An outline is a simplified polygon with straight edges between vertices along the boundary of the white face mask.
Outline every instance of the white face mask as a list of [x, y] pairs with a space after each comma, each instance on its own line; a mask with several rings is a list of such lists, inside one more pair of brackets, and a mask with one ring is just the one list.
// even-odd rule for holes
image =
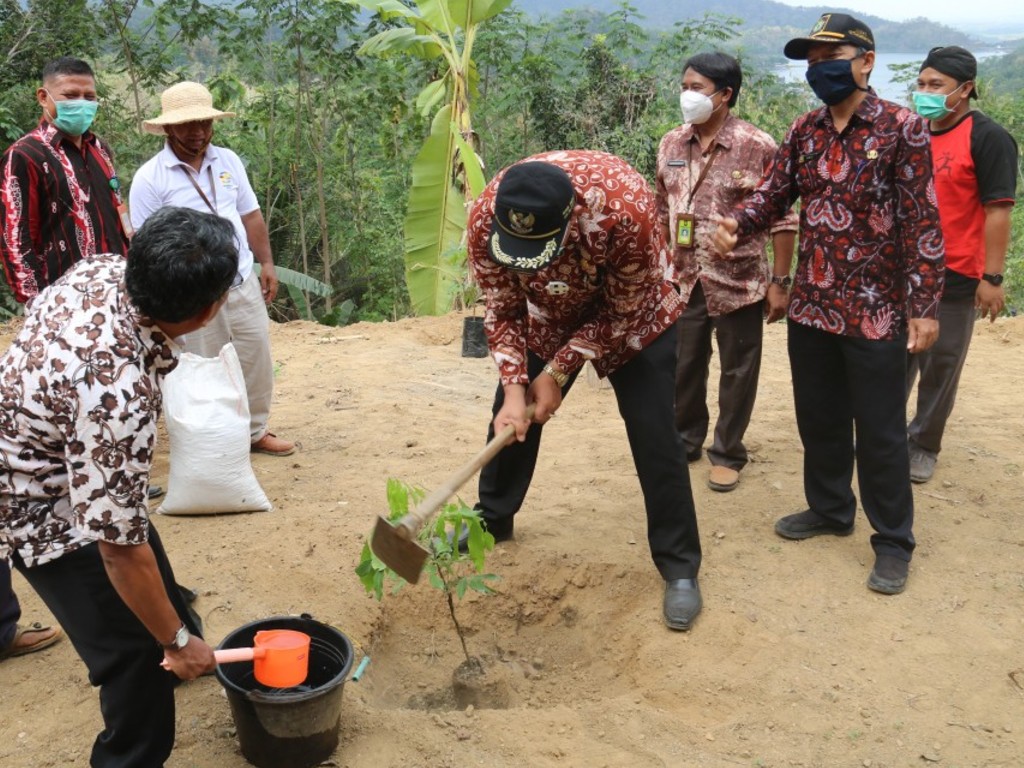
[[[680, 92], [680, 107], [682, 112], [684, 123], [698, 125], [706, 122], [716, 110], [710, 97], [696, 91], [688, 90]], [[717, 91], [712, 96], [718, 93]]]

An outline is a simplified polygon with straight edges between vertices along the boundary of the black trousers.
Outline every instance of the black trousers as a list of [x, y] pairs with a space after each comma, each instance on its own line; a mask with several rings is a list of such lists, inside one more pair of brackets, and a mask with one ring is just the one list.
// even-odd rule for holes
[[[90, 683], [100, 688], [99, 696], [104, 728], [94, 742], [90, 760], [91, 768], [153, 768], [163, 766], [173, 747], [175, 735], [174, 689], [178, 679], [160, 667], [163, 651], [145, 627], [121, 599], [108, 578], [97, 544], [91, 544], [43, 565], [27, 568], [16, 555], [15, 565], [44, 601], [64, 629], [88, 670]], [[199, 634], [176, 585], [173, 573], [155, 528], [150, 524], [149, 542], [154, 552], [168, 596], [191, 632]]]
[[810, 510], [842, 526], [854, 523], [857, 502], [851, 487], [855, 456], [863, 509], [875, 532], [870, 541], [875, 551], [909, 560], [915, 545], [913, 534], [913, 499], [909, 476], [909, 459], [905, 423], [906, 337], [882, 342], [833, 334], [788, 321], [788, 346], [792, 372], [797, 422], [804, 450], [804, 489]]
[[682, 437], [687, 454], [695, 454], [701, 449], [708, 434], [710, 417], [707, 402], [709, 370], [712, 348], [712, 334], [716, 337], [721, 369], [718, 387], [718, 416], [708, 457], [712, 464], [740, 470], [749, 462], [743, 439], [755, 405], [761, 363], [764, 320], [763, 301], [758, 301], [727, 314], [713, 317], [708, 314], [706, 298], [699, 279], [691, 292], [689, 303], [679, 320], [676, 373], [675, 424]]
[[919, 372], [916, 415], [907, 428], [911, 446], [922, 449], [934, 456], [940, 452], [945, 427], [954, 407], [961, 375], [971, 342], [977, 312], [973, 293], [965, 296], [942, 296], [939, 309], [940, 336], [933, 346], [926, 351], [908, 356], [907, 394], [908, 398]]
[[[696, 515], [682, 440], [674, 427], [673, 402], [677, 329], [673, 326], [620, 369], [609, 375], [626, 429], [644, 500], [648, 524], [648, 540], [654, 563], [665, 580], [697, 577], [701, 561], [701, 550]], [[535, 470], [543, 427], [534, 423], [528, 430], [526, 440], [506, 447], [480, 473], [478, 507], [490, 530], [500, 530], [508, 525], [523, 503]], [[528, 361], [528, 371], [531, 381], [541, 372], [545, 361], [530, 353]], [[498, 385], [492, 414], [497, 415], [504, 401], [503, 387]], [[575, 380], [574, 374], [563, 390], [563, 396], [567, 394]], [[488, 430], [488, 441], [494, 438], [493, 420]]]
[[20, 604], [12, 588], [12, 583], [10, 566], [6, 560], [0, 560], [0, 649], [6, 649], [14, 640], [17, 628], [17, 623], [21, 616]]

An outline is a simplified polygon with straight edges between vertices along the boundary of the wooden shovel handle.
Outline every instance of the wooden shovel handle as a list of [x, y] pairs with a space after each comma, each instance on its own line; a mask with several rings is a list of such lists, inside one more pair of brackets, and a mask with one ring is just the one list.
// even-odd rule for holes
[[[414, 539], [425, 521], [445, 502], [452, 496], [478, 471], [499, 453], [509, 442], [515, 433], [515, 425], [508, 425], [503, 429], [476, 455], [423, 500], [419, 505], [395, 523], [395, 527], [398, 533], [408, 540]], [[532, 420], [536, 405], [530, 404], [526, 411], [526, 418]]]

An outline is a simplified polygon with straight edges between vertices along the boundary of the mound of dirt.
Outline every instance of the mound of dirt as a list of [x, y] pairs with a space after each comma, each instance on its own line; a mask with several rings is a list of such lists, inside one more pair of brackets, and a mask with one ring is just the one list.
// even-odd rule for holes
[[[778, 766], [1019, 766], [1024, 763], [1024, 495], [1022, 445], [1024, 434], [1024, 319], [979, 324], [934, 480], [915, 489], [917, 549], [906, 594], [882, 597], [864, 587], [873, 560], [863, 515], [851, 538], [788, 542], [772, 534], [774, 518], [803, 508], [802, 454], [794, 420], [783, 325], [768, 326], [757, 408], [747, 438], [753, 457], [736, 492], [720, 495], [706, 488], [707, 463], [690, 465], [705, 554], [701, 578], [706, 606], [692, 633], [671, 633], [660, 621], [662, 584], [649, 558], [642, 501], [613, 392], [581, 380], [546, 433], [538, 470], [512, 542], [497, 545], [488, 568], [500, 577], [496, 596], [469, 596], [457, 607], [470, 652], [486, 662], [493, 699], [459, 705], [452, 675], [465, 659], [442, 596], [423, 582], [377, 602], [365, 595], [353, 571], [376, 515], [385, 511], [388, 477], [432, 490], [483, 445], [496, 378], [490, 359], [461, 358], [461, 315], [332, 328], [297, 322], [272, 328], [278, 377], [272, 428], [302, 446], [291, 458], [253, 457], [254, 472], [276, 508], [262, 514], [155, 519], [180, 580], [201, 592], [197, 605], [213, 643], [247, 622], [274, 615], [308, 613], [341, 629], [371, 661], [361, 679], [345, 686], [340, 746], [328, 764], [340, 768], [551, 767]], [[97, 698], [71, 645], [65, 641], [46, 652], [0, 663], [0, 766], [85, 766], [100, 720]], [[243, 768], [234, 724], [217, 678], [207, 677], [178, 689], [178, 739], [170, 768]], [[47, 620], [47, 611], [19, 575], [14, 578], [27, 620]], [[166, 442], [154, 470], [154, 482], [167, 484]], [[472, 482], [461, 494], [471, 504], [476, 498]]]

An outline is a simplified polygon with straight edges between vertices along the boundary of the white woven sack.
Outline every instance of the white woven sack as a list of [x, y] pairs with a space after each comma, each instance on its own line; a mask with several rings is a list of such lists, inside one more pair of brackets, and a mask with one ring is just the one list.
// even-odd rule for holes
[[271, 505], [254, 475], [250, 460], [250, 418], [243, 374], [235, 348], [228, 342], [216, 358], [206, 358], [190, 353], [183, 353], [176, 368], [165, 378], [163, 389], [164, 415], [170, 443], [170, 466], [168, 492], [156, 512], [168, 515], [197, 515], [271, 510]]

